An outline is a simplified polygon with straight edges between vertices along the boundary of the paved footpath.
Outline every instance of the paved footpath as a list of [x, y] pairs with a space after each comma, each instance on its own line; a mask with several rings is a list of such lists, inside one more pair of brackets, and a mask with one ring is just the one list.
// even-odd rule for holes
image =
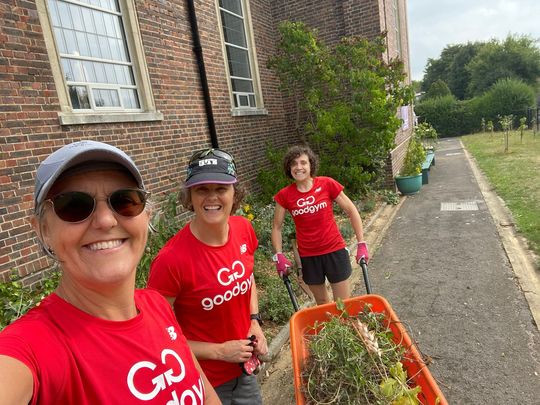
[[[511, 266], [493, 218], [459, 139], [453, 138], [440, 140], [436, 153], [436, 165], [430, 169], [429, 184], [423, 186], [419, 194], [407, 197], [397, 213], [369, 264], [372, 292], [384, 296], [406, 326], [411, 337], [416, 340], [422, 353], [432, 357], [431, 371], [450, 404], [540, 404], [540, 334], [525, 294], [539, 295], [540, 291], [524, 291]], [[363, 283], [359, 282], [355, 288], [355, 295], [365, 294]]]

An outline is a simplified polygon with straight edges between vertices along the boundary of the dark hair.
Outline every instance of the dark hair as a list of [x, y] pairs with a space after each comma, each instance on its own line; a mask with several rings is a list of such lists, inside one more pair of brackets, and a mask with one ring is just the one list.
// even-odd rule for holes
[[308, 157], [310, 164], [310, 176], [315, 178], [319, 165], [319, 158], [308, 145], [296, 145], [290, 147], [287, 151], [283, 159], [283, 168], [286, 176], [292, 179], [293, 177], [291, 173], [291, 166], [294, 160], [304, 154]]
[[[232, 207], [230, 215], [234, 215], [234, 214], [239, 207], [246, 193], [245, 188], [238, 182], [233, 184], [234, 194], [234, 198]], [[179, 201], [182, 205], [182, 206], [188, 210], [193, 211], [193, 206], [191, 200], [191, 195], [190, 191], [191, 187], [190, 188], [184, 187], [181, 188], [179, 196]]]

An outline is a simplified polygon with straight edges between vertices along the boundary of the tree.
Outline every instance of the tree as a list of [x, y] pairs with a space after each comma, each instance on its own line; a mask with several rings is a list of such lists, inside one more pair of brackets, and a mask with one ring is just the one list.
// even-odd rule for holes
[[470, 73], [467, 69], [467, 67], [470, 62], [477, 54], [484, 44], [477, 42], [473, 43], [469, 42], [464, 45], [457, 45], [458, 49], [450, 65], [447, 70], [447, 78], [446, 82], [450, 90], [455, 97], [460, 100], [464, 100], [467, 95], [467, 89], [471, 78]]
[[468, 93], [470, 96], [481, 95], [500, 79], [509, 78], [514, 78], [523, 80], [528, 85], [535, 87], [537, 86], [537, 81], [540, 76], [540, 50], [537, 46], [538, 41], [527, 36], [515, 36], [509, 35], [503, 43], [493, 40], [483, 46], [476, 55], [469, 63], [466, 68], [470, 74], [470, 81], [468, 87]]
[[513, 115], [507, 115], [505, 116], [499, 116], [499, 122], [504, 132], [505, 143], [505, 147], [504, 152], [508, 152], [509, 150], [509, 134], [512, 124], [513, 119]]
[[452, 94], [459, 99], [464, 99], [470, 78], [470, 74], [466, 69], [467, 64], [473, 59], [483, 44], [477, 42], [473, 43], [469, 42], [465, 44], [451, 45], [444, 48], [439, 59], [428, 59], [428, 63], [425, 70], [425, 74], [422, 83], [422, 89], [427, 92], [432, 84], [438, 80], [444, 81], [448, 86]]
[[281, 87], [296, 97], [298, 107], [302, 109], [302, 115], [306, 118], [301, 129], [306, 140], [321, 156], [321, 173], [337, 178], [354, 196], [366, 191], [369, 186], [381, 178], [386, 159], [394, 144], [395, 134], [401, 123], [396, 114], [399, 107], [412, 101], [412, 89], [404, 84], [405, 76], [402, 62], [398, 60], [384, 61], [382, 57], [385, 51], [385, 39], [382, 35], [371, 41], [358, 37], [345, 37], [335, 46], [331, 48], [319, 41], [315, 32], [302, 23], [284, 22], [279, 28], [281, 34], [277, 54], [269, 60], [269, 67], [275, 70], [281, 81]]
[[411, 82], [411, 86], [414, 92], [417, 93], [421, 92], [422, 81], [420, 80], [421, 81], [416, 80], [412, 80]]
[[456, 45], [455, 45], [445, 47], [441, 53], [440, 58], [436, 59], [429, 58], [424, 72], [424, 76], [422, 82], [422, 90], [427, 92], [433, 83], [438, 80], [442, 80], [446, 82], [447, 78], [447, 71], [448, 67], [453, 61], [454, 57], [458, 50]]
[[433, 82], [426, 94], [425, 93], [424, 99], [430, 98], [441, 97], [447, 96], [452, 94], [448, 86], [443, 80], [439, 79], [437, 81]]

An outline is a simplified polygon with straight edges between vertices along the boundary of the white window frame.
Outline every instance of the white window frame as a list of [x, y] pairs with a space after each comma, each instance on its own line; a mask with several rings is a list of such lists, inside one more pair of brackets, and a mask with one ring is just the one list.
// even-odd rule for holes
[[225, 43], [223, 22], [221, 16], [221, 12], [222, 8], [220, 7], [219, 0], [215, 0], [217, 17], [219, 22], [219, 28], [222, 46], [223, 55], [231, 106], [231, 115], [235, 116], [254, 115], [264, 115], [269, 114], [264, 107], [260, 83], [260, 79], [253, 33], [251, 19], [249, 0], [239, 0], [241, 4], [243, 17], [233, 13], [232, 14], [243, 19], [244, 25], [244, 31], [246, 35], [246, 41], [251, 74], [251, 78], [253, 85], [253, 93], [255, 100], [255, 106], [251, 107], [245, 106], [235, 106], [235, 97], [245, 97], [251, 95], [251, 93], [234, 92], [232, 86], [232, 79], [235, 79], [231, 75], [227, 53], [227, 45], [234, 46], [237, 45]]
[[[139, 99], [140, 109], [123, 109], [119, 107], [97, 107], [93, 109], [73, 109], [61, 62], [59, 50], [54, 36], [48, 4], [48, 0], [35, 0], [46, 46], [48, 52], [61, 110], [58, 114], [60, 125], [67, 125], [120, 122], [156, 121], [163, 120], [163, 114], [156, 110], [150, 83], [150, 79], [144, 55], [144, 49], [140, 33], [135, 7], [135, 0], [118, 0], [122, 17], [123, 26], [129, 55]], [[86, 6], [88, 4], [80, 2], [80, 5]], [[78, 0], [70, 0], [75, 4]], [[107, 85], [100, 85], [104, 89]]]
[[393, 0], [392, 6], [393, 8], [394, 19], [395, 25], [394, 29], [396, 38], [396, 47], [397, 57], [401, 57], [402, 53], [401, 32], [401, 18], [399, 10], [399, 0]]

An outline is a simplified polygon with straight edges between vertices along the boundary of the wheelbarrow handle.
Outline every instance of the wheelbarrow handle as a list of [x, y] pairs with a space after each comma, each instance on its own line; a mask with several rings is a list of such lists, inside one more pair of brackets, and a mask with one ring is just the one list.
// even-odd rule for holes
[[291, 283], [287, 275], [283, 275], [282, 278], [284, 282], [286, 287], [293, 306], [294, 310], [297, 311], [299, 310], [299, 306], [296, 297], [292, 288]]
[[360, 265], [362, 269], [363, 275], [367, 293], [370, 294], [371, 294], [371, 289], [368, 272], [367, 263], [364, 257], [362, 257], [359, 262]]

